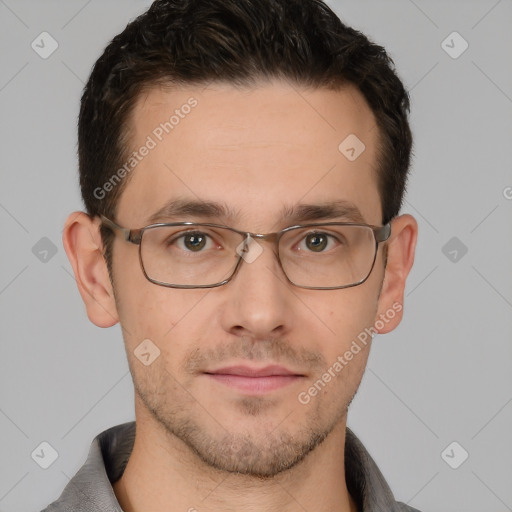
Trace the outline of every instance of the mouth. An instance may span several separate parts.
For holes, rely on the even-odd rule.
[[[252,395],[264,394],[285,387],[302,379],[306,376],[290,370],[282,366],[274,365],[258,368],[240,365],[221,368],[202,373],[207,377],[223,385],[234,389],[245,394],[254,394]]]

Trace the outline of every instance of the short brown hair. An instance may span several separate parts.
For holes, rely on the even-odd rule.
[[[78,150],[81,192],[87,213],[91,216],[102,214],[115,220],[117,204],[127,178],[100,197],[96,191],[123,165],[129,153],[129,119],[137,99],[142,91],[158,84],[199,85],[215,81],[229,82],[236,86],[249,86],[262,79],[284,79],[299,86],[335,89],[346,83],[354,84],[364,96],[375,116],[379,130],[377,183],[382,205],[382,222],[386,223],[399,214],[406,186],[412,146],[412,137],[408,121],[409,96],[394,69],[393,62],[382,46],[373,43],[362,33],[344,24],[328,6],[319,0],[156,0],[147,11],[129,23],[123,31],[114,37],[95,64],[82,95],[78,126]],[[101,230],[107,264],[112,278],[112,233],[104,225]]]

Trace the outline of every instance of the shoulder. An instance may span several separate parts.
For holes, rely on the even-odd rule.
[[[42,512],[100,512],[123,512],[113,490],[112,485],[122,474],[132,450],[135,433],[135,422],[129,422],[108,429],[97,435],[91,444],[88,456],[84,464],[68,483],[57,500],[46,507]]]

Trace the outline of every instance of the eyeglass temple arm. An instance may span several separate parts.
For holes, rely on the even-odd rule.
[[[377,242],[381,242],[385,241],[390,237],[391,233],[391,224],[389,221],[387,224],[383,226],[378,228],[374,231]]]
[[[102,223],[114,230],[120,231],[123,235],[126,241],[131,241],[131,233],[129,229],[120,226],[106,217],[100,214],[100,217],[102,221]]]
[[[138,233],[133,232],[134,237],[131,230],[120,226],[106,217],[100,214],[101,221],[112,229],[119,231],[122,233],[125,240],[136,244],[140,243],[140,239],[137,235]],[[391,233],[391,224],[389,221],[387,224],[374,230],[375,235],[377,242],[381,242],[385,241],[390,237]],[[246,238],[250,236],[250,237],[261,238],[275,238],[276,232],[269,235],[260,235],[249,233],[245,233]]]

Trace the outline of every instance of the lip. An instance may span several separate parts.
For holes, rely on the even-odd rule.
[[[221,374],[224,375],[229,375],[249,377],[256,377],[281,376],[300,375],[282,366],[276,365],[271,365],[261,368],[256,368],[243,365],[238,365],[236,366],[229,366],[206,372],[205,373],[217,375]]]
[[[276,365],[267,366],[262,368],[257,368],[241,365],[220,368],[212,371],[204,372],[206,376],[221,384],[247,394],[262,394],[279,389],[298,381],[304,377],[304,375],[296,373],[284,367]]]

